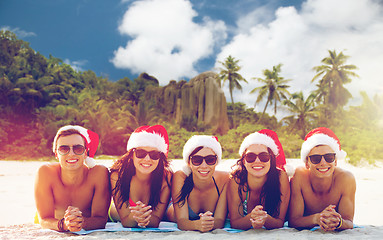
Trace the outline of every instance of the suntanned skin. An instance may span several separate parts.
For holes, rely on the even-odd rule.
[[[356,184],[354,176],[349,172],[336,167],[338,160],[328,164],[322,156],[321,162],[317,164],[312,164],[310,160],[306,160],[306,167],[297,168],[291,182],[291,196],[289,212],[289,226],[296,228],[311,228],[319,225],[325,231],[334,231],[339,224],[342,217],[343,221],[340,230],[353,228],[353,222],[355,202],[355,198]],[[308,155],[332,153],[334,152],[328,145],[322,145],[313,148]]]
[[[136,173],[132,178],[130,186],[130,191],[129,195],[130,199],[138,205],[136,206],[131,206],[127,203],[123,203],[121,207],[119,208],[121,204],[119,198],[119,193],[117,193],[117,197],[112,197],[115,204],[118,215],[114,215],[113,218],[120,221],[124,227],[158,227],[160,222],[164,215],[169,201],[171,190],[164,178],[162,184],[160,200],[155,210],[152,206],[148,205],[150,196],[150,181],[151,173],[156,169],[159,160],[151,160],[148,153],[143,159],[137,158],[135,154],[133,154],[134,165],[136,169]],[[114,171],[111,175],[111,181],[112,189],[115,188],[118,177],[118,173]],[[157,148],[151,147],[141,147],[137,149],[143,149],[147,151],[158,150]],[[170,183],[170,175],[168,180]]]
[[[290,192],[289,181],[287,175],[284,171],[281,171],[280,176],[281,200],[279,214],[277,217],[273,217],[263,210],[263,207],[260,203],[260,196],[263,185],[266,182],[267,174],[270,168],[270,161],[265,163],[260,161],[258,157],[253,163],[248,163],[244,160],[244,164],[248,172],[248,181],[250,192],[247,205],[249,213],[244,217],[243,206],[241,200],[238,194],[238,188],[239,186],[234,179],[230,179],[227,192],[228,200],[228,207],[230,214],[230,222],[232,227],[234,228],[247,230],[251,228],[258,229],[263,227],[270,229],[279,228],[283,226],[289,202]],[[254,144],[249,146],[245,153],[252,152],[258,154],[262,152],[267,152],[267,146],[259,144]],[[242,192],[242,196],[246,196],[246,192]]]
[[[83,229],[87,230],[105,228],[107,220],[107,213],[111,198],[110,192],[109,175],[108,169],[104,166],[98,165],[90,169],[83,164],[87,155],[86,151],[81,155],[74,154],[72,147],[70,151],[67,155],[61,155],[56,152],[56,157],[60,163],[47,164],[40,167],[37,174],[35,184],[35,199],[40,223],[42,227],[54,230],[58,230],[58,221],[64,217],[64,229],[73,232]],[[57,146],[66,145],[72,146],[77,144],[84,145],[84,139],[78,134],[58,137]]]
[[[188,166],[191,168],[193,176],[194,187],[189,196],[182,207],[177,203],[173,204],[176,219],[178,227],[182,230],[196,230],[202,232],[207,232],[217,228],[223,228],[227,212],[226,191],[226,184],[229,178],[229,174],[221,171],[214,171],[217,164],[213,165],[208,165],[204,160],[200,166],[194,166],[189,161]],[[174,175],[172,183],[172,197],[173,201],[178,198],[187,175],[182,171],[177,171]],[[206,156],[209,155],[215,155],[214,151],[210,148],[204,147],[194,155]],[[189,220],[189,213],[188,206],[190,206],[192,210],[200,216],[200,220]],[[219,197],[212,178],[213,175],[221,195]]]

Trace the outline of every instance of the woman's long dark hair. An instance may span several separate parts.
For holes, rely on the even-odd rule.
[[[260,202],[264,209],[270,216],[277,217],[279,214],[281,199],[280,180],[279,178],[280,174],[280,170],[276,168],[276,157],[270,148],[267,148],[268,152],[270,155],[270,169],[267,174],[267,178],[261,190],[260,198]],[[241,158],[237,161],[235,170],[230,174],[239,186],[238,189],[238,193],[240,197],[241,203],[245,200],[242,193],[249,191],[248,181],[247,183],[248,172],[245,167],[243,161],[245,161],[244,157],[246,153],[244,153]]]
[[[185,203],[185,201],[189,196],[194,187],[193,175],[191,172],[190,175],[185,178],[184,184],[175,202],[177,205],[178,203],[181,208]],[[198,146],[200,147],[195,148],[189,156],[188,159],[190,162],[190,157],[194,155],[198,152],[204,147],[202,146]]]
[[[135,149],[131,149],[124,155],[120,159],[115,162],[111,168],[111,173],[116,172],[118,173],[118,178],[115,187],[111,190],[114,197],[118,196],[117,193],[121,194],[120,195],[118,200],[122,203],[117,208],[121,208],[123,203],[128,203],[129,201],[130,186],[132,177],[136,174],[136,169],[133,162],[133,155]],[[170,188],[169,175],[171,179],[172,173],[169,167],[169,163],[164,153],[160,153],[161,156],[157,167],[151,174],[150,181],[150,196],[148,205],[150,205],[155,209],[160,202],[161,190],[163,181],[164,179]]]

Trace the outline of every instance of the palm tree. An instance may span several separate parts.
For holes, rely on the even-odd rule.
[[[317,86],[324,96],[323,101],[325,105],[330,105],[334,108],[332,109],[336,109],[340,106],[346,105],[348,101],[352,96],[347,89],[343,87],[343,85],[352,82],[351,77],[358,77],[358,75],[352,71],[358,68],[354,65],[346,65],[346,60],[350,57],[345,55],[341,51],[338,55],[335,50],[331,51],[329,49],[329,57],[325,57],[322,61],[323,65],[312,68],[318,73],[314,77],[311,82],[313,82],[317,79],[321,77]]]
[[[235,88],[242,91],[242,86],[240,85],[240,81],[243,81],[247,83],[247,80],[241,76],[238,72],[241,68],[238,64],[239,60],[237,60],[233,57],[230,54],[225,60],[225,62],[218,61],[224,66],[224,68],[220,68],[219,78],[222,82],[223,85],[227,80],[229,83],[229,88],[231,101],[234,107],[233,92]],[[235,121],[236,114],[234,110],[233,125],[233,129],[236,126]]]
[[[277,65],[273,67],[272,71],[267,69],[263,70],[264,79],[260,78],[253,78],[255,79],[264,84],[264,85],[253,89],[250,93],[258,92],[258,96],[256,100],[255,105],[263,100],[267,94],[267,100],[262,114],[259,120],[260,121],[264,115],[269,103],[272,104],[274,101],[274,112],[276,115],[277,109],[277,103],[287,98],[290,94],[287,88],[291,87],[285,84],[292,80],[288,79],[278,76],[281,71],[282,64]]]
[[[305,100],[303,93],[300,92],[292,94],[291,98],[283,101],[283,104],[287,106],[288,111],[292,112],[292,115],[283,118],[282,121],[286,121],[292,129],[298,129],[301,131],[300,135],[303,140],[307,131],[310,127],[310,121],[316,118],[317,111],[315,105],[315,94],[311,93]]]

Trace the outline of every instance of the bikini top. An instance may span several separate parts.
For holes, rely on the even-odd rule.
[[[246,197],[242,204],[243,208],[244,215],[245,217],[248,213],[247,205],[248,201],[248,193],[249,191],[246,192]]]
[[[199,215],[194,212],[188,204],[189,220],[196,220],[200,219]],[[213,176],[212,178],[217,191],[219,198],[220,196],[220,194],[219,189]]]

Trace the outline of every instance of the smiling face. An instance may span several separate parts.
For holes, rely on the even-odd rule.
[[[160,159],[154,160],[151,159],[148,153],[146,156],[142,158],[139,158],[137,157],[135,151],[133,154],[133,162],[137,172],[144,174],[149,174],[153,172],[157,167],[159,163]],[[154,147],[140,147],[135,149],[142,149],[148,152],[153,151],[158,151],[158,149]]]
[[[242,160],[245,167],[248,172],[249,175],[256,177],[264,177],[269,172],[270,168],[270,160],[266,162],[261,162],[258,156],[255,161],[251,163],[249,163],[244,159]],[[252,153],[258,154],[263,153],[268,153],[267,147],[264,145],[258,144],[254,144],[252,145],[251,145],[246,149],[245,154]]]
[[[212,177],[215,171],[215,168],[218,163],[218,161],[216,161],[214,165],[209,165],[206,163],[206,159],[202,161],[202,163],[198,166],[193,165],[190,160],[190,157],[189,160],[188,164],[191,169],[194,178],[204,179],[208,179]],[[216,155],[214,151],[210,148],[204,147],[203,148],[193,155],[194,156],[200,156],[205,157],[209,155]]]
[[[322,146],[317,146],[312,149],[309,153],[308,155],[308,159],[306,161],[306,168],[310,170],[311,174],[314,174],[315,176],[323,178],[323,177],[327,177],[332,176],[333,173],[337,164],[337,160],[336,159],[331,163],[326,162],[323,156],[321,160],[318,164],[314,164],[310,161],[309,156],[314,155],[323,155],[329,153],[334,153],[334,152],[329,146],[325,145],[320,145]]]
[[[71,170],[75,170],[81,168],[84,164],[84,162],[87,156],[87,151],[85,150],[82,154],[78,155],[73,152],[73,146],[78,145],[80,145],[85,146],[85,142],[82,136],[78,134],[71,134],[73,135],[61,136],[59,137],[57,141],[57,145],[55,153],[56,158],[58,159],[60,164],[63,169]],[[60,154],[57,149],[61,147],[59,146],[69,146],[71,147],[68,153],[64,155]]]

